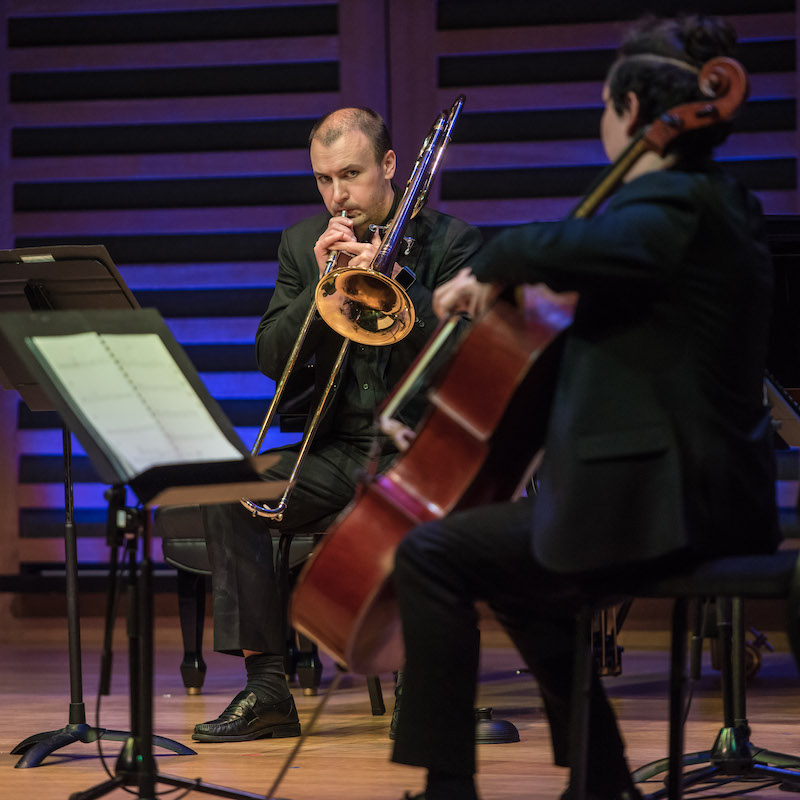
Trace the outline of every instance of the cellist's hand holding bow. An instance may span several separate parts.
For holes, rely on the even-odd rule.
[[[483,314],[494,301],[500,292],[502,287],[498,284],[479,282],[467,266],[461,270],[451,279],[434,290],[433,299],[433,309],[437,316],[443,320],[454,314],[463,312],[474,318]]]

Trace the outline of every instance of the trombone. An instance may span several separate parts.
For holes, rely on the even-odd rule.
[[[396,280],[390,276],[403,240],[403,232],[406,225],[424,206],[430,187],[465,99],[464,95],[459,95],[449,111],[442,111],[428,133],[418,156],[393,220],[388,226],[379,249],[368,267],[336,267],[339,251],[330,252],[324,272],[316,288],[314,299],[304,320],[251,451],[253,457],[258,454],[294,368],[301,348],[317,312],[328,325],[343,337],[343,342],[321,397],[306,430],[284,493],[274,509],[245,498],[240,501],[252,514],[276,521],[282,520],[301,465],[315,436],[325,407],[348,350],[351,341],[377,346],[383,346],[399,342],[411,332],[415,319],[415,311],[406,289],[414,279],[409,270],[401,271]]]

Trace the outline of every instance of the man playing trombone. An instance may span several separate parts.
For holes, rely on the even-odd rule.
[[[280,521],[265,521],[239,504],[203,507],[203,521],[213,574],[214,647],[217,651],[244,656],[248,682],[217,719],[196,725],[192,739],[203,742],[243,741],[267,737],[297,736],[300,732],[298,717],[285,677],[282,613],[274,574],[271,526],[285,530],[323,531],[351,498],[375,443],[374,413],[433,331],[437,320],[432,309],[432,289],[456,275],[478,249],[481,234],[464,222],[424,208],[410,220],[397,262],[411,270],[413,282],[405,289],[416,313],[411,331],[395,344],[380,346],[354,343],[347,353]],[[278,253],[279,267],[274,294],[255,335],[258,365],[267,376],[278,379],[287,363],[332,253],[347,252],[350,267],[370,266],[381,241],[369,226],[385,226],[394,215],[401,196],[392,182],[397,161],[382,117],[368,108],[344,108],[329,113],[316,123],[309,137],[311,166],[326,210],[284,230]],[[299,349],[299,364],[314,360],[316,385],[312,409],[333,372],[344,339],[315,314]],[[263,476],[268,480],[288,478],[295,464],[300,444],[278,449],[283,460]],[[420,397],[406,405],[404,422],[413,427],[425,405]],[[397,454],[388,440],[382,443],[377,469],[383,471]]]

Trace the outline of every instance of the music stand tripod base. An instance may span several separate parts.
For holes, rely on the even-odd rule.
[[[780,788],[786,791],[800,792],[800,757],[771,751],[753,745],[750,741],[750,730],[746,717],[744,648],[743,599],[739,597],[717,597],[716,602],[722,685],[724,726],[720,729],[710,750],[684,754],[681,760],[682,766],[706,765],[682,775],[682,786],[687,787],[706,782],[721,784],[740,781],[780,784]],[[640,784],[660,774],[668,773],[670,768],[669,757],[645,765],[632,773],[633,783]],[[669,794],[668,786],[646,796],[647,800],[659,800]],[[702,646],[702,637],[694,636],[693,647],[698,648],[694,660],[699,663],[699,650]]]

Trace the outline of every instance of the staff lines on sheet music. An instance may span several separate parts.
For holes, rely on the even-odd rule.
[[[198,427],[217,438],[222,436],[210,415],[168,351],[160,337],[155,334],[141,334],[136,336],[113,334],[104,337],[108,346],[143,395],[156,423],[166,438],[172,445],[180,460],[197,459],[205,450],[205,441],[198,439],[202,434],[198,431]],[[228,448],[233,446],[225,440]],[[240,455],[237,450],[235,457]]]

